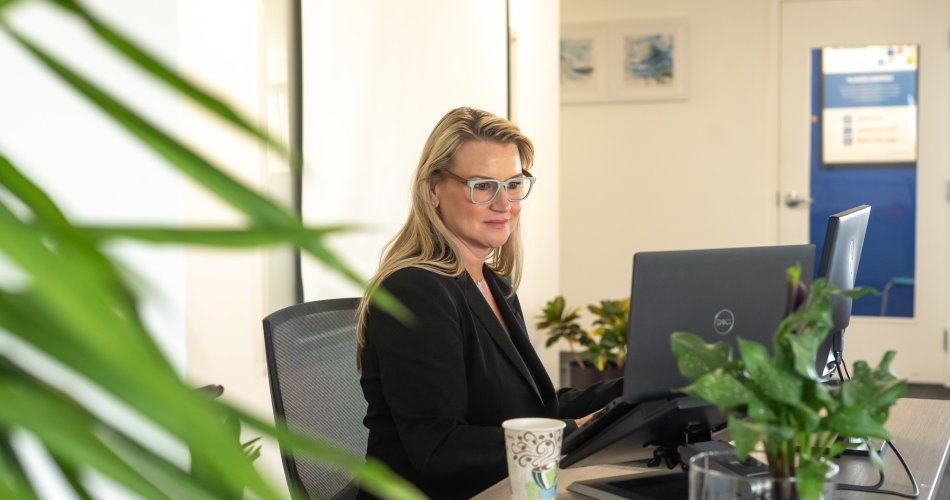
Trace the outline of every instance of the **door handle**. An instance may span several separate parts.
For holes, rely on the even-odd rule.
[[[814,198],[810,197],[806,197],[794,191],[789,191],[785,196],[783,200],[785,205],[789,208],[796,208],[801,205],[808,206],[814,202]]]

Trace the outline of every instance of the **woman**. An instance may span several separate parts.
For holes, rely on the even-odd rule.
[[[425,143],[412,188],[412,205],[409,219],[389,245],[370,287],[383,286],[411,311],[416,320],[407,325],[377,309],[364,296],[359,312],[357,364],[361,367],[361,383],[368,407],[364,424],[370,429],[367,454],[380,460],[434,498],[468,498],[504,478],[507,472],[501,423],[508,418],[533,416],[566,419],[568,433],[621,391],[619,379],[585,391],[565,390],[557,392],[529,341],[516,290],[519,283],[522,259],[518,224],[522,201],[529,195],[535,180],[529,171],[533,160],[533,145],[513,123],[481,110],[461,108],[450,111],[436,126]]]

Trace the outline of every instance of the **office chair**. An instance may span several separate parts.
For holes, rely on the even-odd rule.
[[[277,426],[286,426],[311,436],[330,441],[357,456],[364,456],[369,431],[362,424],[367,405],[359,384],[359,375],[355,367],[355,312],[359,302],[357,297],[309,302],[291,306],[270,314],[263,321],[269,382]],[[355,497],[357,490],[350,482],[352,478],[340,470],[321,464],[294,458],[293,450],[281,443],[280,447],[286,478],[296,499],[301,492],[314,499],[346,499]]]
[[[894,286],[909,287],[915,287],[915,278],[911,277],[894,277],[887,282],[883,288],[882,293],[881,309],[880,316],[887,316],[887,311],[890,291]]]

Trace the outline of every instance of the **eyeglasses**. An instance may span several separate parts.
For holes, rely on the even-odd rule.
[[[505,180],[489,179],[467,179],[459,176],[447,170],[440,170],[440,172],[468,186],[470,195],[470,201],[477,205],[489,204],[494,200],[501,188],[505,188],[506,195],[509,201],[521,201],[527,198],[536,179],[527,172],[523,175]]]

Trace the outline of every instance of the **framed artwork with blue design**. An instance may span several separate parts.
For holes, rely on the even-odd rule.
[[[633,20],[620,22],[573,24],[563,26],[561,34],[560,81],[562,103],[575,103],[680,100],[688,98],[688,21],[684,18]]]
[[[607,32],[604,25],[597,24],[562,25],[560,43],[560,81],[561,101],[565,103],[577,103],[600,102],[606,100]]]

